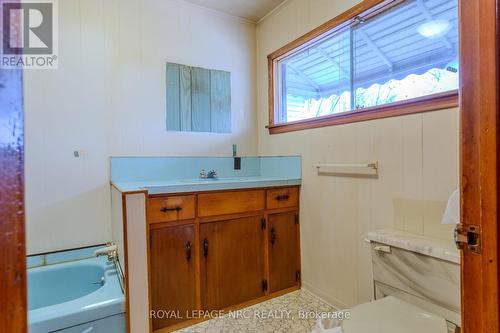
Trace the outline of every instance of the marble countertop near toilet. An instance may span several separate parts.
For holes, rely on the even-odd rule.
[[[201,180],[194,179],[163,181],[144,181],[122,182],[112,182],[112,185],[117,188],[120,192],[134,192],[147,190],[149,194],[160,194],[183,193],[205,191],[225,190],[251,188],[274,187],[300,185],[302,179],[294,179],[273,177],[255,176],[250,177],[220,178],[216,180]]]
[[[439,239],[394,229],[382,229],[373,232],[369,232],[367,238],[371,241],[381,243],[430,256],[455,263],[460,264],[460,255],[459,251],[455,246],[452,240]]]

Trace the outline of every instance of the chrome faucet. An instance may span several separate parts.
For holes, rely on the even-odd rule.
[[[118,258],[117,248],[116,244],[112,243],[113,242],[108,242],[105,247],[94,251],[94,255],[97,257],[105,255],[107,255],[109,263],[110,262],[111,262]]]
[[[213,170],[208,171],[208,173],[204,170],[206,169],[201,169],[199,176],[202,179],[214,179],[218,177],[217,174],[216,170],[212,169]]]

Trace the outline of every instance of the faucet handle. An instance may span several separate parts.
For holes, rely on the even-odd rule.
[[[110,250],[112,251],[108,251],[107,255],[108,259],[108,262],[110,262],[114,261],[118,259],[118,254],[117,250]]]
[[[201,178],[207,178],[207,173],[206,175],[205,169],[201,169],[199,176]]]

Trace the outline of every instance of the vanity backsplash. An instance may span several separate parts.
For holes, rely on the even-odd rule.
[[[111,157],[111,180],[113,183],[151,181],[172,181],[182,179],[193,179],[198,178],[201,170],[216,170],[218,178],[251,177],[271,177],[293,179],[301,179],[301,156],[270,156],[262,157],[241,157],[241,170],[234,170],[234,157]]]

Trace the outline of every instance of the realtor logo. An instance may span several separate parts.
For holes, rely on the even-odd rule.
[[[30,0],[14,1],[4,0],[1,7],[2,27],[3,32],[2,37],[2,44],[0,68],[47,69],[57,68],[57,5],[56,0],[42,0],[34,1]]]

